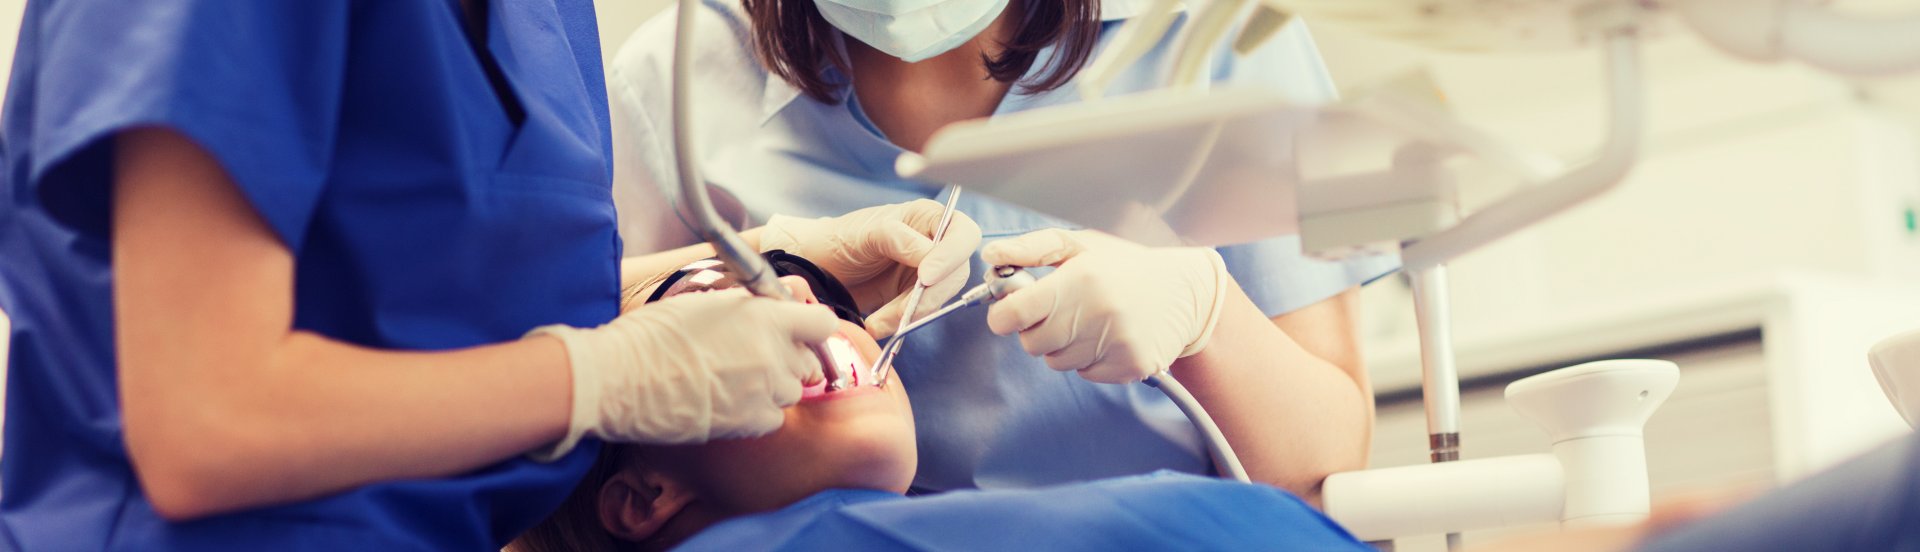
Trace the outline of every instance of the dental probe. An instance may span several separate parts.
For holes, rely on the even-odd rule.
[[[943,209],[942,217],[935,228],[931,240],[936,246],[943,240],[957,206],[957,199],[961,193],[961,188],[955,184],[947,186],[948,196]],[[900,333],[897,329],[895,336],[886,343],[879,360],[874,366],[875,380],[879,386],[884,386],[893,358],[897,355],[900,345],[897,338]],[[907,296],[901,318],[900,327],[904,328],[913,322],[913,315],[922,299],[928,285],[916,283]]]

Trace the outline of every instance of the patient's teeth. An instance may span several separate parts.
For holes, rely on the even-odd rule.
[[[870,373],[871,368],[848,339],[838,336],[832,336],[826,342],[826,349],[833,371],[837,373],[838,379],[826,385],[825,391],[829,392],[847,389],[858,386],[872,386],[877,384]]]

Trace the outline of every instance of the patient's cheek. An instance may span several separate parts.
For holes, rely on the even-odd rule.
[[[849,323],[844,323],[840,335],[846,336],[854,348],[865,361],[870,364],[876,361],[880,354],[880,347],[873,337],[863,329]]]

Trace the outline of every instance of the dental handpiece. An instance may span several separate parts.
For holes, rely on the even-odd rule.
[[[715,208],[701,172],[691,126],[692,49],[695,17],[700,4],[694,0],[678,0],[679,17],[676,21],[675,45],[672,59],[670,108],[672,135],[681,201],[691,220],[683,218],[702,239],[713,246],[718,257],[737,281],[755,295],[790,301],[794,297],[779,280],[769,263],[750,247]],[[821,364],[823,376],[832,388],[841,388],[847,386],[846,379],[837,370],[834,355],[825,343],[817,343],[810,347]]]
[[[884,386],[891,371],[891,364],[902,344],[900,340],[907,334],[969,306],[995,302],[1035,282],[1036,278],[1020,267],[1008,266],[998,266],[988,273],[987,281],[964,292],[956,299],[943,307],[898,329],[882,348],[881,357],[874,363],[875,381]]]
[[[964,308],[979,305],[994,303],[1036,282],[1036,278],[1029,272],[1019,267],[1009,266],[1000,266],[993,269],[986,281],[964,292],[954,301],[898,330],[891,339],[896,340],[903,338],[907,334]]]

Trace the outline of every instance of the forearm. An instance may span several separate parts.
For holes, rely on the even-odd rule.
[[[1209,411],[1254,479],[1287,489],[1317,504],[1320,482],[1331,473],[1365,467],[1372,423],[1372,401],[1365,383],[1335,363],[1314,354],[1264,315],[1237,286],[1230,283],[1220,320],[1205,350],[1176,362],[1171,371]]]
[[[320,496],[379,481],[449,475],[491,463],[556,439],[565,431],[571,407],[571,373],[564,348],[552,338],[515,341],[452,352],[397,352],[368,349],[294,330],[294,257],[209,154],[182,135],[162,128],[129,131],[117,138],[112,237],[114,325],[121,424],[131,462],[149,502],[166,518],[182,519]]]
[[[220,370],[169,371],[164,377],[201,377],[195,397],[150,397],[128,401],[127,441],[150,500],[166,516],[181,519],[308,499],[382,481],[450,476],[505,459],[559,439],[568,424],[571,388],[565,350],[556,339],[542,337],[448,352],[394,352],[355,346],[306,332],[293,332],[275,344],[263,365],[234,363]],[[135,379],[127,392],[163,389]]]

